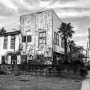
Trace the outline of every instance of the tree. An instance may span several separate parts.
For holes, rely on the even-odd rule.
[[[5,33],[6,31],[3,26],[1,30],[0,28],[0,33]]]
[[[71,23],[66,23],[62,22],[61,27],[60,25],[58,33],[61,33],[61,36],[64,41],[64,45],[65,57],[65,61],[67,62],[68,61],[67,58],[67,50],[68,46],[67,42],[71,37],[72,39],[72,36],[74,32],[72,29],[73,27],[72,28]]]
[[[76,45],[74,41],[72,40],[68,40],[68,45],[70,50],[69,50],[68,54],[68,58],[71,63],[73,59],[72,57],[72,54],[75,52],[73,52]]]
[[[84,56],[82,52],[83,51],[83,47],[81,46],[77,46],[73,40],[70,41],[69,39],[68,43],[70,50],[68,53],[69,60],[70,62],[77,61],[82,61],[82,60]]]

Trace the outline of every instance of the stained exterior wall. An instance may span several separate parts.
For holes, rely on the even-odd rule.
[[[31,14],[27,15],[21,16],[21,21],[20,19],[21,23],[21,29],[22,35],[31,35],[32,39],[32,41],[28,43],[22,43],[23,49],[21,53],[24,54],[29,54],[33,55],[38,54],[45,54],[43,55],[51,57],[52,53],[52,12],[48,11],[43,11],[45,12]],[[44,32],[42,31],[46,31],[46,44],[40,45],[39,47],[39,32]]]
[[[54,42],[54,32],[56,32],[57,34],[59,26],[61,25],[61,21],[59,19],[56,15],[54,11],[50,10],[46,10],[48,11],[45,11],[37,13],[30,14],[21,16],[20,20],[21,26],[21,28],[22,36],[26,35],[24,36],[31,35],[32,37],[32,41],[28,43],[22,43],[21,41],[22,45],[22,49],[21,54],[24,55],[24,54],[28,55],[43,54],[47,57],[52,57],[52,50],[59,53],[63,53],[64,49],[61,46],[61,38],[59,33],[59,46],[55,45]],[[46,44],[42,45],[39,46],[39,32],[44,32],[42,31],[46,31]]]
[[[63,54],[64,54],[64,49],[61,44],[62,44],[62,41],[60,40],[62,40],[60,35],[62,34],[58,33],[59,29],[59,28],[61,25],[61,21],[58,16],[54,13],[53,14],[53,22],[52,20],[53,26],[53,31],[52,29],[53,33],[53,51]],[[54,37],[54,32],[56,32],[59,36],[59,45],[55,45],[54,41],[55,35]]]
[[[10,48],[11,46],[11,36],[8,36],[7,49],[3,49],[4,41],[4,36],[0,36],[0,65],[2,62],[2,56],[4,56],[8,54],[9,52],[13,52],[16,51],[15,52],[19,50],[19,39],[20,35],[16,35],[15,38],[15,49],[16,50]],[[6,62],[9,64],[11,64],[11,60],[9,56]]]

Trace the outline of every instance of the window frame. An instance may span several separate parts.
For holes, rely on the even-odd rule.
[[[32,39],[31,35],[26,35],[28,36],[22,36],[22,43],[31,42],[32,40]],[[25,39],[25,40],[24,41],[24,39]]]
[[[42,44],[46,44],[46,31],[41,31],[43,32],[39,32],[39,45]],[[41,39],[41,43],[40,41]],[[40,34],[41,34],[41,35],[40,36]]]
[[[11,37],[11,42],[10,47],[11,49],[15,49],[15,35],[14,35],[12,36]],[[12,39],[12,37],[13,37],[13,38]],[[12,43],[12,41],[13,41],[13,42]]]
[[[59,46],[59,36],[55,31],[54,34],[54,44]]]

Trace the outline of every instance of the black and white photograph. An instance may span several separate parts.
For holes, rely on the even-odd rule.
[[[0,90],[90,90],[90,0],[0,0]]]

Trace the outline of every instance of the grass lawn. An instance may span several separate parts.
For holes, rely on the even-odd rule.
[[[80,80],[66,79],[55,77],[49,77],[35,76],[27,75],[13,76],[9,75],[5,76],[6,75],[0,75],[0,90],[80,90],[81,88],[82,81]]]

